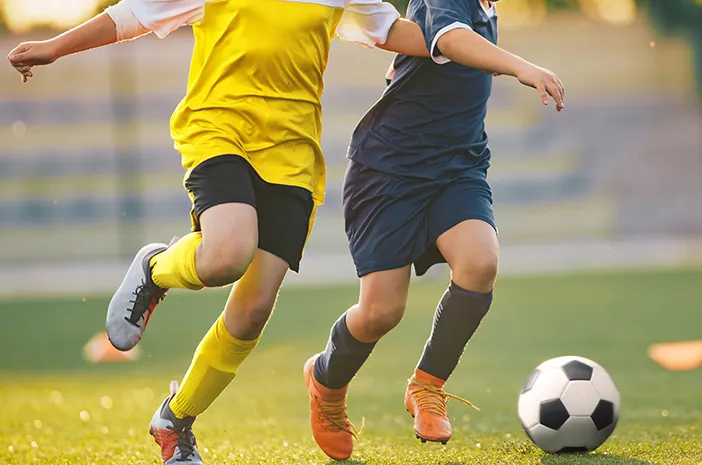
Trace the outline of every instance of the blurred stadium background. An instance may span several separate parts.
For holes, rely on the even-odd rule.
[[[502,273],[587,268],[696,265],[702,263],[702,123],[701,106],[702,74],[694,75],[702,66],[702,3],[698,0],[655,1],[615,0],[509,0],[500,4],[501,45],[557,72],[567,85],[567,109],[562,115],[539,105],[535,95],[508,78],[496,79],[488,123],[494,162],[491,177],[503,247]],[[37,73],[26,86],[9,66],[0,67],[0,294],[76,291],[76,287],[106,292],[118,282],[127,261],[143,242],[167,239],[188,230],[189,201],[181,185],[182,171],[169,136],[168,119],[185,90],[192,38],[185,29],[162,41],[152,37],[67,58]],[[356,121],[382,92],[389,54],[336,42],[326,76],[324,146],[329,166],[328,201],[320,213],[299,280],[351,280],[355,276],[348,256],[340,210],[340,193],[347,142]],[[8,51],[20,41],[44,38],[87,18],[106,5],[97,0],[0,0],[0,49]]]
[[[360,442],[355,464],[383,465],[508,464],[701,464],[702,370],[680,373],[666,372],[645,357],[652,343],[700,338],[702,266],[702,0],[504,0],[499,6],[502,46],[559,73],[567,88],[566,112],[541,107],[535,94],[507,78],[496,78],[488,124],[494,161],[491,174],[502,244],[503,275],[496,303],[450,382],[451,391],[475,401],[484,410],[476,415],[451,404],[456,437],[445,449],[428,448],[415,441],[401,401],[405,383],[426,336],[444,280],[425,279],[413,285],[407,315],[355,380],[349,408],[354,419],[366,415],[369,432]],[[180,294],[167,299],[141,345],[141,360],[127,364],[88,365],[81,356],[86,341],[103,329],[106,304],[136,250],[146,241],[164,241],[189,230],[189,201],[181,185],[183,172],[169,136],[168,117],[184,93],[193,37],[183,29],[162,41],[151,37],[69,57],[41,70],[25,86],[8,64],[0,61],[0,462],[10,465],[156,464],[158,456],[143,427],[165,393],[169,380],[181,375],[202,335],[220,311],[226,291]],[[324,345],[330,324],[358,295],[343,229],[340,195],[348,139],[357,120],[381,94],[391,55],[337,42],[333,46],[326,82],[323,143],[329,167],[327,202],[320,212],[300,274],[289,279],[306,285],[283,291],[276,314],[245,372],[195,426],[208,463],[284,465],[328,463],[310,438],[300,368],[309,355]],[[526,375],[542,360],[564,354],[579,354],[599,361],[611,372],[623,396],[622,425],[598,455],[571,458],[543,457],[524,436],[516,416],[516,399]],[[0,0],[0,58],[21,41],[44,39],[95,14],[107,4],[98,0]],[[689,369],[700,365],[694,354]]]

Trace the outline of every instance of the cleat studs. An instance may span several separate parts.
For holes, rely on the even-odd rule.
[[[421,438],[421,441],[423,444],[427,442],[427,440],[423,438]]]
[[[443,445],[447,445],[447,441],[441,441],[442,446]]]

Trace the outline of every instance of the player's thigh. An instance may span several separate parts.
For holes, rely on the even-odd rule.
[[[256,250],[258,235],[258,224],[256,210],[250,205],[242,203],[225,203],[208,208],[200,217],[200,226],[203,237],[203,250],[205,254],[223,258],[228,257],[249,265]]]
[[[203,241],[201,258],[217,262],[231,262],[232,266],[236,265],[244,271],[253,258],[258,242],[258,224],[255,193],[252,177],[254,169],[242,158],[235,155],[222,155],[206,161],[197,166],[189,176],[185,183],[193,202],[193,229],[202,231]]]
[[[450,266],[453,281],[462,288],[478,292],[489,292],[492,288],[498,271],[499,253],[499,244],[495,228],[486,221],[479,219],[469,219],[461,222],[442,234],[437,240],[437,247]]]
[[[243,276],[231,292],[225,308],[225,323],[231,334],[240,339],[249,340],[256,338],[266,324],[275,305],[276,300],[289,266],[285,260],[264,250],[258,249],[252,262]]]
[[[435,245],[442,257],[452,269],[452,278],[460,287],[477,292],[486,292],[492,289],[497,271],[499,251],[494,214],[492,207],[492,195],[491,188],[486,179],[487,166],[476,168],[446,185],[431,207],[428,217],[428,223]]]
[[[404,315],[408,296],[411,274],[411,266],[407,265],[401,268],[370,273],[361,277],[359,303],[348,312],[346,322],[351,334],[362,342],[375,342],[399,323]]]

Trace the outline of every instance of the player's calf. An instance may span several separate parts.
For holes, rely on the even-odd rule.
[[[410,278],[410,266],[398,269],[381,271],[364,275],[361,279],[361,290],[359,303],[353,307],[347,312],[346,321],[348,329],[353,336],[360,341],[367,343],[375,342],[396,327],[404,316],[407,300]]]

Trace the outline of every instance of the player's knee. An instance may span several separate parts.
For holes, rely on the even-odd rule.
[[[364,319],[368,333],[373,336],[379,338],[383,336],[392,330],[399,324],[403,317],[406,306],[404,302],[396,302],[392,303],[372,303],[368,305],[363,309]]]
[[[198,272],[202,273],[201,280],[210,287],[225,286],[231,284],[239,280],[245,273],[253,259],[254,255],[254,251],[233,247],[229,247],[214,251],[208,251],[203,271],[198,266]]]
[[[498,274],[499,262],[499,258],[497,252],[487,250],[478,254],[468,257],[456,264],[452,265],[452,278],[454,282],[464,289],[480,292],[489,292],[493,287]]]

